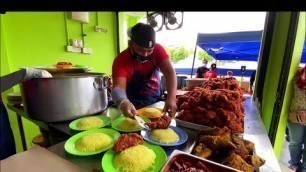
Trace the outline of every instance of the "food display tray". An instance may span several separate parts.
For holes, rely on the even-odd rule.
[[[213,128],[211,127],[210,127],[198,124],[185,121],[175,118],[177,126],[183,127],[195,130],[201,130],[209,128]]]
[[[174,164],[175,159],[179,158],[180,157],[188,158],[191,161],[197,161],[197,160],[203,163],[206,167],[212,168],[215,170],[213,171],[224,172],[242,172],[238,170],[221,164],[205,159],[201,158],[191,154],[183,152],[183,151],[178,150],[174,150],[169,157],[167,161],[161,170],[161,172],[168,172],[170,169],[173,162]]]

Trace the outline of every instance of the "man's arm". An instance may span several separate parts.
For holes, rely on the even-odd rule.
[[[115,104],[118,106],[121,100],[125,98],[127,99],[126,92],[126,87],[127,79],[124,77],[116,77],[118,78],[113,78],[112,96],[112,98]],[[114,90],[116,90],[121,90],[118,92]]]
[[[126,89],[127,79],[124,77],[116,77],[118,78],[113,78],[112,96],[112,98],[114,102],[118,108],[123,114],[123,115],[128,117],[133,118],[134,114],[137,112],[134,106],[128,99],[126,93]]]
[[[0,85],[1,93],[5,91],[19,83],[21,83],[24,79],[26,74],[26,70],[25,69],[21,69],[21,70],[8,74],[4,76],[1,76],[0,81]]]
[[[173,117],[175,113],[177,108],[176,105],[176,100],[177,82],[177,78],[175,72],[171,63],[169,59],[165,59],[160,63],[159,67],[165,78],[166,83],[166,87],[168,94],[167,96],[167,100],[165,106],[166,109],[163,110],[169,111],[167,110],[171,111],[168,113]]]
[[[29,79],[34,78],[45,78],[52,77],[52,76],[48,71],[39,69],[27,68],[26,69],[22,69],[20,70],[9,74],[1,77],[0,80],[0,85],[1,93],[12,87],[17,84]]]

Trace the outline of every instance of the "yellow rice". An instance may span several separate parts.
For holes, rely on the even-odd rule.
[[[125,118],[124,120],[119,123],[118,127],[123,130],[136,130],[140,128],[140,127],[137,121],[133,119],[129,118]]]
[[[153,140],[161,143],[165,143],[167,144],[171,143],[176,142],[179,138],[178,134],[171,129],[172,128],[169,128],[165,129],[157,129],[151,130],[150,135],[149,133],[149,137]]]
[[[95,117],[88,117],[84,119],[83,119],[77,123],[77,127],[81,129],[86,130],[99,127],[103,125],[104,124],[103,120],[99,119],[101,118]]]
[[[129,148],[121,152],[116,154],[114,158],[114,164],[115,168],[119,169],[124,172],[141,172],[149,169],[154,167],[153,166],[156,158],[156,155],[153,150],[150,149],[142,145],[138,145]]]
[[[157,109],[155,108],[147,108],[140,114],[143,116],[149,118],[154,118],[160,115],[161,112]]]
[[[77,140],[75,144],[76,149],[81,150],[79,151],[87,152],[94,151],[107,146],[110,144],[111,144],[112,139],[111,138],[109,135],[102,133],[91,133]]]

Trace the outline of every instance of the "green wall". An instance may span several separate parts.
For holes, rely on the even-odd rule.
[[[289,108],[293,91],[293,85],[292,81],[297,71],[298,67],[299,66],[302,53],[303,46],[305,38],[305,33],[306,29],[305,28],[306,24],[305,20],[306,20],[305,12],[301,12],[300,15],[298,27],[297,32],[292,59],[291,65],[290,68],[290,72],[288,78],[287,86],[281,113],[279,124],[277,131],[276,140],[274,147],[274,151],[277,157],[279,157],[280,156],[283,144],[284,138],[287,122],[287,120],[289,112]]]
[[[289,24],[291,13],[289,12],[278,12],[276,18],[272,41],[271,46],[270,55],[264,84],[263,95],[261,114],[264,125],[268,134],[270,128],[270,124],[272,117],[274,105],[276,98],[276,93],[278,85],[282,63],[284,55],[286,43]]]
[[[117,44],[116,39],[116,33],[115,12],[90,12],[90,24],[84,24],[84,33],[87,35],[84,40],[85,47],[92,48],[93,54],[74,53],[65,51],[67,44],[67,35],[69,40],[73,38],[81,39],[81,23],[69,19],[69,13],[59,12],[8,12],[5,14],[1,14],[1,76],[8,74],[17,70],[21,67],[48,66],[55,64],[60,61],[69,61],[75,64],[85,65],[93,68],[92,72],[98,72],[110,74],[113,60],[117,54],[116,49]],[[32,145],[32,138],[39,133],[38,127],[31,122],[23,119],[27,142],[28,147]],[[21,152],[22,150],[16,116],[11,110],[8,110],[11,124],[14,134],[16,143],[17,151]],[[100,26],[107,29],[107,33],[97,32],[93,29],[96,24],[96,14],[98,14],[98,21]],[[5,102],[6,96],[12,89],[1,95]],[[14,86],[14,91],[19,91],[19,86]],[[67,33],[64,29],[67,24]]]
[[[122,51],[126,49],[128,45],[128,42],[129,38],[127,34],[127,29],[130,27],[134,26],[136,23],[140,22],[141,18],[146,16],[146,13],[144,12],[133,12],[138,15],[133,16],[128,12],[119,12],[119,29],[120,47],[120,51]]]
[[[1,66],[0,70],[1,76],[4,74],[10,73],[10,66],[8,60],[8,55],[7,51],[6,44],[4,37],[3,18],[2,20],[3,16],[1,14],[0,17],[0,42],[1,47],[0,52]],[[9,116],[9,118],[14,135],[15,140],[17,147],[17,151],[20,151],[22,147],[21,144],[20,136],[17,121],[17,119],[15,115],[13,115],[13,113],[8,110]],[[6,95],[9,93],[14,92],[13,88],[11,88],[1,94],[2,100],[5,105],[7,104]]]

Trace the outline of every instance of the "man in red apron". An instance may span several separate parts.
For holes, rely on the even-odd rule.
[[[168,55],[163,47],[159,44],[155,43],[155,31],[151,26],[141,23],[137,23],[131,30],[129,35],[131,39],[129,42],[129,47],[118,55],[114,61],[112,68],[113,87],[112,90],[112,98],[117,107],[122,111],[125,116],[131,117],[135,114],[137,109],[153,104],[159,101],[162,95],[160,70],[166,79],[166,86],[168,94],[165,104],[164,110],[169,112],[169,115],[173,117],[177,109],[176,102],[176,93],[177,85],[176,76]]]

